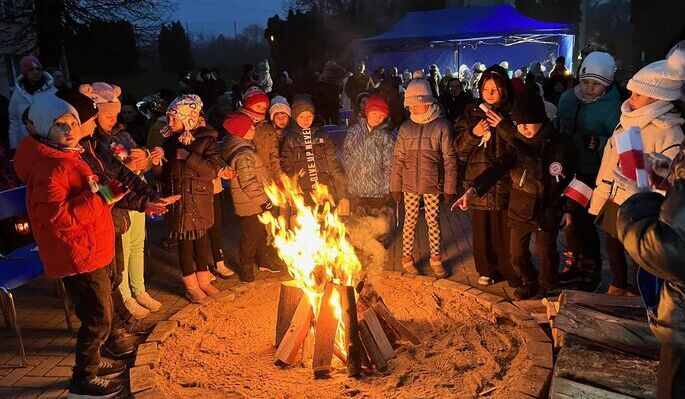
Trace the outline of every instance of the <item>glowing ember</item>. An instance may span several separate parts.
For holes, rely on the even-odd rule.
[[[352,246],[346,238],[346,228],[334,209],[334,201],[325,185],[316,185],[311,195],[313,206],[306,205],[304,197],[295,180],[283,175],[280,179],[280,184],[273,183],[264,189],[275,207],[289,207],[291,215],[289,220],[282,214],[276,219],[268,212],[259,216],[260,221],[270,228],[279,257],[285,262],[289,273],[307,296],[313,308],[314,315],[318,318],[322,298],[326,284],[331,283],[343,286],[353,286],[358,279],[362,268]],[[334,290],[328,305],[332,307],[338,323],[336,335],[336,345],[346,356],[344,329],[340,294]]]

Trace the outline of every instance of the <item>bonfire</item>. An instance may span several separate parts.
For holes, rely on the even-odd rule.
[[[283,367],[311,362],[315,378],[329,377],[334,355],[347,366],[348,376],[359,376],[363,366],[369,371],[375,368],[382,371],[386,369],[388,360],[395,356],[393,345],[400,339],[406,339],[417,345],[418,340],[406,327],[395,318],[366,279],[362,266],[346,236],[346,228],[335,209],[335,203],[326,186],[315,184],[309,206],[295,180],[283,175],[279,182],[266,186],[266,192],[275,207],[290,209],[291,217],[283,214],[277,218],[268,212],[260,216],[260,221],[269,227],[273,238],[273,243],[293,280],[282,283],[276,326],[276,365]]]

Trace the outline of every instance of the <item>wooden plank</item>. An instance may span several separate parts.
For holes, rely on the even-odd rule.
[[[335,342],[336,332],[338,327],[339,321],[336,317],[333,305],[331,305],[332,297],[340,299],[339,290],[339,286],[329,282],[325,287],[321,302],[321,306],[319,312],[316,323],[315,334],[315,341],[312,365],[315,378],[326,378],[330,372]]]
[[[345,328],[346,350],[347,358],[347,366],[348,376],[356,376],[361,373],[362,351],[363,350],[359,336],[359,326],[355,298],[355,288],[350,286],[346,286],[341,288],[341,297],[343,321]]]
[[[379,321],[375,311],[371,307],[364,312],[363,318],[375,342],[378,346],[383,356],[386,361],[394,357],[395,353]]]
[[[284,336],[276,352],[276,365],[282,366],[286,365],[290,365],[295,362],[297,354],[302,346],[306,336],[311,326],[313,315],[312,309],[307,296],[303,295],[296,309],[289,327]]]
[[[371,364],[380,371],[385,371],[387,368],[387,363],[377,344],[376,344],[370,331],[365,321],[359,323],[360,329],[360,337],[362,344],[369,359]]]
[[[580,304],[592,307],[627,307],[644,309],[644,304],[642,298],[638,296],[631,297],[625,296],[617,296],[604,294],[600,294],[574,290],[563,290],[561,294],[564,298],[563,303],[574,304]]]
[[[275,347],[279,346],[283,337],[290,326],[293,316],[300,301],[304,293],[297,285],[296,280],[292,280],[281,282],[277,315],[276,324],[276,328]]]
[[[632,355],[611,352],[600,349],[596,349],[585,346],[580,342],[573,342],[571,346],[565,346],[559,351],[553,377],[566,379],[596,388],[635,398],[655,398],[657,389],[656,376],[659,361],[645,359]]]
[[[587,398],[598,399],[634,399],[633,397],[620,394],[574,381],[563,378],[553,378],[552,380],[549,399],[583,399]]]
[[[569,333],[577,335],[600,345],[627,353],[631,353],[650,358],[658,358],[659,352],[659,345],[646,322],[642,322],[620,318],[582,307],[578,305],[566,303],[560,309],[559,313],[554,320],[554,327]]]
[[[377,316],[384,320],[393,330],[397,331],[398,334],[411,342],[415,345],[421,344],[421,342],[418,337],[414,334],[402,323],[397,319],[382,301],[380,301],[373,305],[374,312],[376,312]]]

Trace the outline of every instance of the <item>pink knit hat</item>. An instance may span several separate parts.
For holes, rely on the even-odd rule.
[[[44,69],[40,61],[36,56],[32,55],[28,55],[23,57],[20,61],[20,69],[23,75],[27,73],[33,69],[39,68],[40,69]]]
[[[95,103],[101,112],[109,112],[118,114],[121,110],[121,103],[119,99],[122,92],[120,87],[103,82],[95,82],[91,84],[82,84],[79,88],[80,92],[90,97]]]

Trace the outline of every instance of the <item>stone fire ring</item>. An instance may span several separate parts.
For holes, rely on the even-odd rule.
[[[408,274],[397,271],[384,271],[381,276],[391,279],[420,279],[422,283],[449,290],[474,299],[497,316],[506,316],[516,324],[526,344],[525,352],[532,365],[523,376],[518,380],[512,390],[519,395],[509,396],[511,399],[519,399],[539,398],[548,391],[553,368],[553,349],[550,339],[529,314],[501,297],[458,282],[426,276]],[[199,313],[201,306],[196,304],[189,304],[165,321],[158,322],[146,341],[138,347],[134,366],[130,370],[130,390],[134,399],[157,399],[167,397],[156,385],[156,376],[153,369],[158,365],[160,356],[159,352],[165,342],[179,327]],[[289,280],[289,276],[269,278],[223,290],[217,299],[219,301],[233,301],[236,297],[256,286],[264,284]]]

